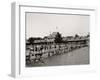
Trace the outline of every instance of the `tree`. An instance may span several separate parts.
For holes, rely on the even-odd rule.
[[[31,36],[28,40],[29,44],[33,45],[34,42],[34,38],[32,37]]]
[[[58,31],[55,37],[55,41],[54,39],[55,43],[61,43],[62,41],[62,37],[60,33]]]
[[[76,33],[75,38],[78,38],[80,36],[77,34]]]
[[[31,46],[32,45],[33,45],[35,40],[42,40],[42,38],[40,37],[31,37],[27,40]]]
[[[87,37],[90,37],[90,34],[88,32]]]

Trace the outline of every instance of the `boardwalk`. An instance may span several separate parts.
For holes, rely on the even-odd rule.
[[[55,55],[47,58],[43,60],[44,63],[40,62],[33,64],[27,66],[29,67],[42,66],[52,66],[65,65],[72,65],[85,64],[89,64],[89,48],[88,47],[85,47],[78,49],[71,52],[60,55]]]

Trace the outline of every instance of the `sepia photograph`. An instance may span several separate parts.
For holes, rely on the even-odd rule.
[[[26,12],[25,15],[25,40],[26,38],[25,43],[25,63],[26,67],[33,67],[50,66],[57,66],[74,65],[86,65],[90,64],[90,55],[89,51],[90,45],[90,30],[89,32],[90,16],[88,15],[83,14],[79,14],[55,13],[37,12]]]

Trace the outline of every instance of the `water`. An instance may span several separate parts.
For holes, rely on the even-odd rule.
[[[55,55],[50,57],[43,60],[43,62],[38,62],[39,63],[31,64],[31,65],[28,65],[28,67],[34,67],[34,66],[58,66],[58,65],[78,65],[79,64],[80,65],[80,64],[89,64],[89,48],[88,47],[81,48],[68,53],[62,54],[61,55]],[[43,63],[44,62],[44,63]]]

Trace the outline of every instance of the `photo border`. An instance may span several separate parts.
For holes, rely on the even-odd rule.
[[[65,9],[72,10],[76,10],[87,11],[88,12],[89,11],[93,13],[94,19],[95,19],[95,9],[94,8],[90,9],[86,8],[70,8],[58,7],[54,7],[40,6],[33,6],[28,4],[27,6],[27,4],[23,5],[21,5],[18,3],[12,3],[12,8],[13,6],[12,12],[13,16],[14,14],[16,15],[12,18],[12,22],[15,22],[13,23],[12,23],[12,27],[16,27],[14,28],[15,32],[15,35],[14,40],[16,41],[11,43],[15,45],[12,45],[12,47],[15,47],[15,51],[11,51],[13,52],[11,58],[12,56],[12,60],[14,60],[10,63],[12,63],[11,67],[12,65],[12,71],[11,71],[13,76],[15,77],[26,76],[27,76],[27,74],[25,74],[25,75],[21,73],[23,72],[22,70],[21,57],[22,57],[21,54],[22,56],[21,51],[21,40],[20,42],[21,34],[21,29],[22,31],[21,27],[21,23],[22,25],[20,18],[21,20],[21,8],[24,7],[28,7],[32,8],[33,7],[39,8],[54,9],[58,9],[56,10],[60,9],[63,10],[61,9],[67,10]],[[63,66],[59,67],[58,69],[61,69],[65,66],[66,67],[65,65]],[[50,66],[49,68],[48,66],[47,69],[50,68],[51,68],[50,71],[51,69],[52,71],[53,67]],[[95,20],[92,21],[94,22],[93,25],[94,27],[95,25]],[[46,69],[46,68],[47,67],[40,67],[43,69],[43,68]],[[55,66],[54,69],[55,69],[56,69],[57,66]],[[74,66],[71,66],[70,69],[71,71],[71,68]],[[33,76],[31,74],[28,75],[29,77],[30,75]],[[33,69],[36,71],[36,68]],[[94,67],[94,65],[91,66]],[[83,64],[82,66],[84,67]],[[73,68],[72,70],[74,71]],[[74,13],[73,15],[75,15]],[[78,13],[77,15],[79,15]],[[75,65],[74,67],[76,67]],[[50,73],[52,73],[51,71]],[[25,20],[26,22],[26,19]],[[91,36],[91,33],[90,34]],[[90,39],[91,41],[91,38]],[[91,54],[91,51],[90,52]],[[79,66],[80,68],[80,65]],[[69,68],[69,65],[68,67]],[[94,71],[94,68],[93,69]]]

